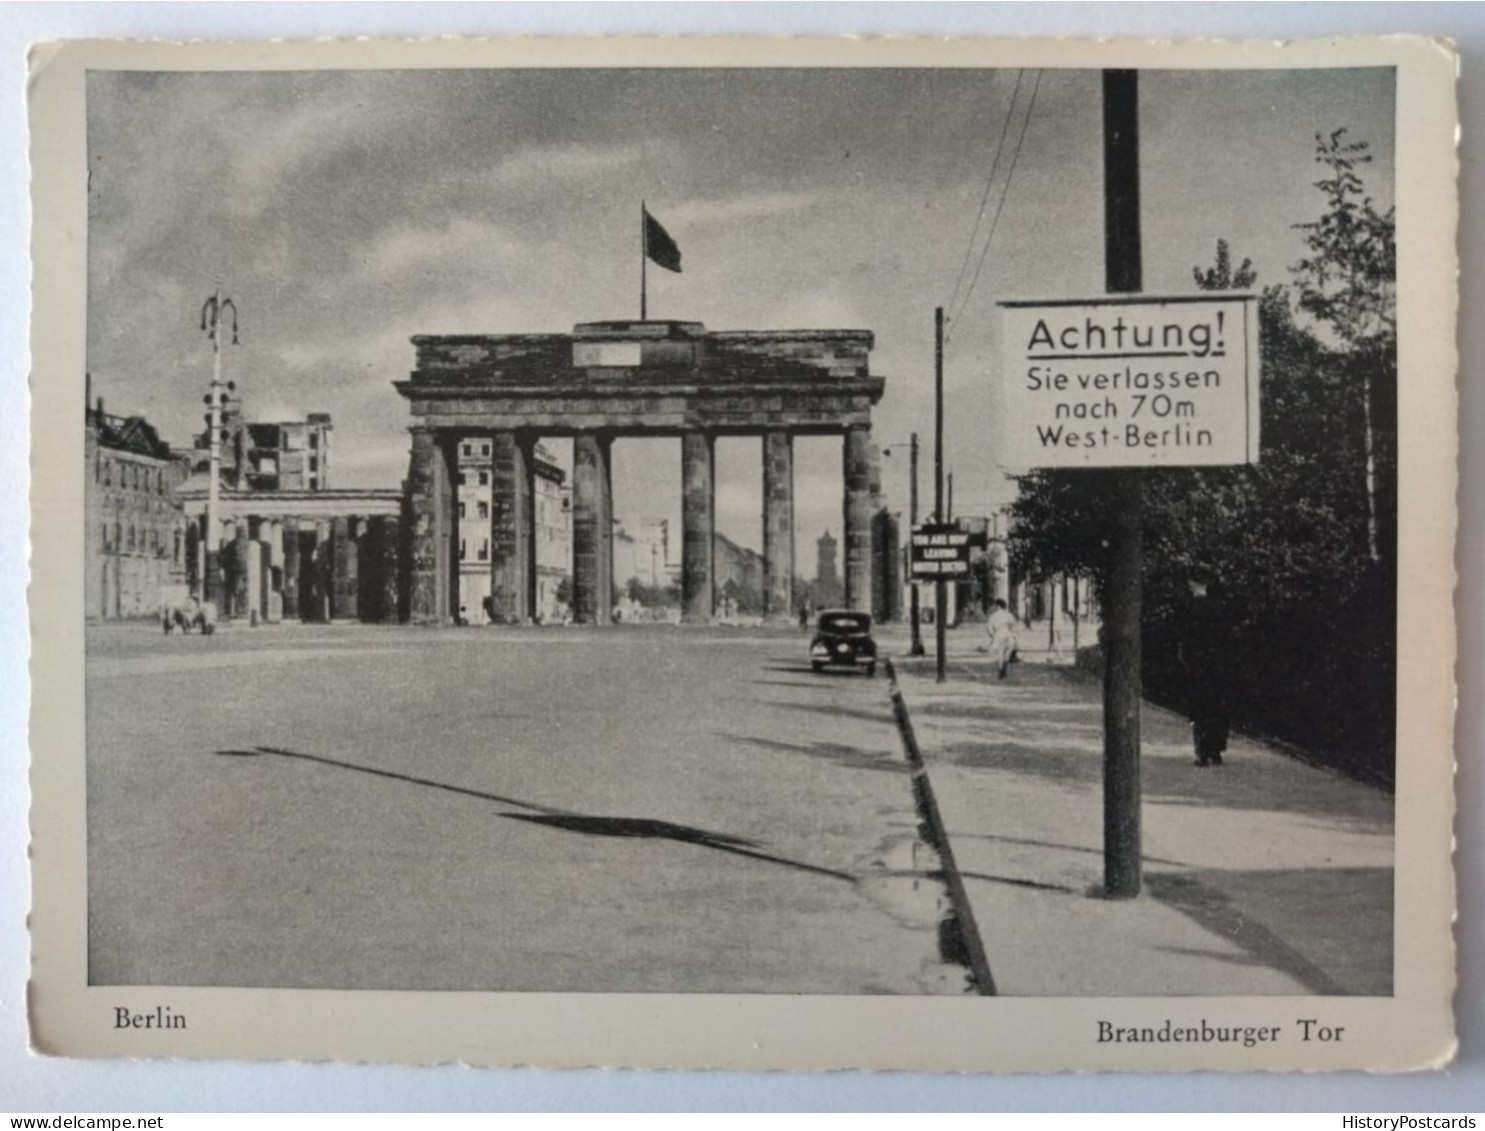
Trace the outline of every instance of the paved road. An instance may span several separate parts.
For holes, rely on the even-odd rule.
[[[809,674],[800,634],[662,628],[467,630],[283,627],[168,638],[139,625],[90,629],[88,648],[90,971],[94,983],[484,990],[963,993],[963,971],[938,962],[941,887],[925,875],[936,863],[918,839],[917,819],[883,681]]]

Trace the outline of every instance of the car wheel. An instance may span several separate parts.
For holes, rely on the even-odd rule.
[[[814,673],[819,673],[823,671],[825,665],[820,662],[812,662],[811,666]]]
[[[875,674],[876,666],[874,662],[867,664],[865,671],[868,678],[873,678]]]

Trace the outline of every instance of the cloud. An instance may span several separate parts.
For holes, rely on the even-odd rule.
[[[573,180],[587,180],[595,176],[632,166],[644,160],[658,160],[660,146],[656,143],[637,142],[618,146],[605,146],[578,144],[526,148],[502,159],[479,180],[484,187],[503,189],[538,187],[545,191],[555,184]]]
[[[271,355],[284,376],[311,376],[318,387],[355,383],[368,370],[375,370],[380,377],[390,380],[412,367],[413,351],[408,334],[400,327],[385,327],[368,335],[362,327],[341,337],[313,337],[295,335],[272,347]]]
[[[693,225],[718,224],[743,220],[768,218],[805,211],[822,203],[826,198],[825,194],[817,192],[774,191],[719,198],[690,200],[661,209],[658,216],[664,223],[678,228]]]
[[[259,216],[285,183],[305,174],[306,167],[330,161],[336,154],[360,147],[370,125],[365,117],[351,112],[355,102],[343,96],[306,101],[290,109],[258,108],[257,121],[248,125],[247,141],[235,150],[229,165],[233,190],[228,197],[230,215],[239,220],[249,220]],[[229,113],[218,118],[219,128],[242,128]]]
[[[492,262],[512,263],[521,249],[515,233],[507,227],[486,220],[455,216],[436,226],[402,224],[383,233],[369,247],[362,257],[362,271],[382,285],[399,276],[434,268],[449,275],[463,275],[461,267],[488,268]]]
[[[858,298],[844,281],[834,278],[813,289],[780,296],[776,302],[763,308],[762,326],[801,329],[869,328],[872,324],[858,304]]]

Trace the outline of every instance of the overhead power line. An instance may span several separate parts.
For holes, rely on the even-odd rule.
[[[985,264],[1002,211],[1006,202],[1034,109],[1037,95],[1044,71],[1038,68],[1008,169],[980,256],[973,275],[956,312],[951,312],[950,321],[951,327],[966,309]]]
[[[1018,70],[1015,84],[998,137],[996,147],[977,215],[967,243],[965,253],[953,291],[946,306],[952,310],[962,287],[974,249],[976,241],[1000,163],[1011,120],[1018,98],[1025,72],[1024,68]]]

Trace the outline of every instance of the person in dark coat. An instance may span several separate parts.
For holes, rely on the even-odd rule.
[[[1230,692],[1233,648],[1230,616],[1221,598],[1210,592],[1209,578],[1196,573],[1188,581],[1190,596],[1183,618],[1180,657],[1186,680],[1187,704],[1192,723],[1197,766],[1221,765],[1228,740],[1230,725]]]

